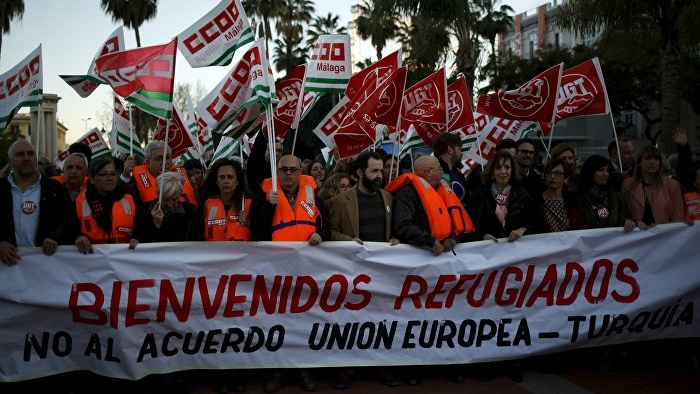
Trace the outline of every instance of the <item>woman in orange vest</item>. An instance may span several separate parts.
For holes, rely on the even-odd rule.
[[[192,239],[210,241],[247,241],[251,240],[250,221],[249,215],[251,199],[246,197],[247,193],[243,183],[244,176],[240,162],[230,159],[219,159],[208,170],[204,185],[206,200],[198,208],[194,228],[195,234]]]
[[[90,182],[87,187],[81,191],[75,201],[76,208],[81,227],[81,234],[76,240],[76,245],[81,253],[87,254],[92,252],[92,244],[129,243],[132,250],[138,242],[132,238],[134,227],[134,219],[136,211],[133,199],[124,189],[117,187],[118,178],[119,174],[111,158],[99,158],[93,160],[90,164],[88,172]]]

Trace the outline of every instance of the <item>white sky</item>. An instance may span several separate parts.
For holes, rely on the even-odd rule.
[[[111,119],[101,119],[101,115],[110,109],[112,92],[108,85],[100,86],[90,97],[83,99],[74,90],[58,77],[59,74],[85,74],[97,49],[118,25],[102,11],[98,0],[73,0],[67,1],[45,0],[25,0],[25,11],[22,21],[12,21],[10,33],[3,37],[0,59],[0,75],[12,68],[40,44],[42,44],[44,92],[56,94],[61,98],[58,105],[57,119],[68,128],[67,143],[71,143],[85,132],[86,126],[111,129]],[[221,0],[159,0],[157,17],[143,24],[140,29],[142,46],[164,44],[199,19],[216,5]],[[177,52],[175,84],[188,82],[194,85],[199,79],[207,90],[213,89],[233,65],[222,67],[211,67],[192,69],[184,58]],[[341,24],[346,26],[352,17],[351,8],[356,0],[317,0],[316,5],[316,15],[326,15],[330,12],[340,16]],[[503,0],[518,13],[533,9],[547,0]],[[126,48],[136,48],[134,30],[124,29]],[[28,113],[28,108],[20,111]]]

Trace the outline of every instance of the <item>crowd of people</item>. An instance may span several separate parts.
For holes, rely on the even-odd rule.
[[[73,245],[80,253],[91,254],[95,244],[123,244],[133,250],[139,243],[193,241],[301,241],[313,246],[326,241],[379,242],[416,245],[435,255],[453,252],[457,243],[485,240],[514,242],[529,234],[621,226],[622,231],[645,230],[656,224],[684,221],[691,224],[700,217],[700,161],[694,158],[683,129],[676,129],[673,136],[678,148],[676,165],[672,167],[655,146],[644,146],[636,156],[633,142],[625,138],[610,143],[607,156],[591,155],[579,166],[574,147],[564,143],[556,145],[544,165],[536,164],[538,142],[528,139],[502,141],[485,167],[465,172],[462,168],[461,140],[455,134],[442,134],[435,139],[432,155],[418,156],[408,169],[395,157],[370,150],[326,168],[320,160],[303,161],[298,157],[284,153],[278,141],[271,156],[265,140],[259,136],[245,165],[238,160],[221,159],[204,168],[198,160],[181,167],[173,166],[170,148],[162,141],[150,141],[145,150],[145,162],[137,164],[135,159],[91,158],[90,148],[80,144],[72,144],[61,174],[45,172],[30,141],[14,141],[9,150],[10,170],[0,181],[0,202],[4,225],[0,227],[0,261],[11,266],[21,262],[20,246],[41,247],[46,256],[54,254],[61,245]],[[220,392],[245,390],[238,374],[235,379],[221,379]],[[307,370],[297,374],[302,390],[313,391],[317,386]],[[376,374],[385,386],[398,385],[393,369],[382,369]],[[274,373],[265,385],[266,392],[274,392],[282,388],[282,375]],[[344,368],[338,374],[336,388],[347,388],[352,373]],[[276,186],[271,175],[270,157],[276,157]],[[510,375],[514,381],[522,378],[514,364]],[[413,373],[406,381],[418,385],[420,377]]]

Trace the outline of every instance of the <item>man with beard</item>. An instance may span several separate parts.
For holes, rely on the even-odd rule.
[[[356,185],[330,199],[329,212],[332,240],[343,241],[354,241],[362,245],[364,241],[377,242],[388,242],[391,246],[399,243],[398,239],[392,236],[392,212],[391,208],[393,199],[391,194],[382,189],[383,179],[383,161],[380,155],[375,152],[367,151],[357,156],[353,162],[353,175],[359,180]],[[339,370],[333,388],[344,389],[349,387],[351,377],[355,373],[350,369],[344,368]],[[377,371],[377,380],[388,387],[394,387],[399,385],[399,381],[389,370],[382,368]]]
[[[380,155],[375,152],[365,152],[357,156],[354,162],[355,174],[360,181],[356,185],[337,195],[330,201],[329,212],[331,226],[332,240],[353,240],[361,244],[365,241],[388,242],[392,245],[399,243],[398,239],[392,237],[391,224],[392,217],[391,210],[393,198],[391,194],[381,189],[383,178],[383,163]]]
[[[520,185],[532,196],[538,195],[546,188],[541,176],[534,170],[533,164],[536,153],[534,142],[528,138],[522,138],[516,142],[517,153],[516,154],[516,159],[521,177]]]
[[[433,146],[433,155],[438,159],[443,172],[442,178],[448,183],[465,208],[468,207],[469,195],[466,178],[461,172],[462,164],[462,159],[461,140],[459,136],[451,133],[440,134],[434,141]]]

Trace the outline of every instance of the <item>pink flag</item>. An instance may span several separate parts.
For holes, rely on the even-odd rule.
[[[548,69],[515,90],[481,95],[478,99],[477,112],[505,119],[528,120],[533,121],[552,122],[557,100],[557,92],[562,71],[562,63]]]
[[[177,41],[176,39],[167,44],[109,53],[98,58],[96,64],[99,76],[112,86],[115,92],[144,111],[158,117],[168,119],[172,116],[172,104]]]
[[[447,132],[448,128],[447,101],[447,88],[444,68],[440,69],[404,91],[403,98],[403,104],[401,116],[401,130],[408,130],[409,125],[413,125],[416,131],[421,138],[427,145],[432,146],[434,139],[440,134]]]

